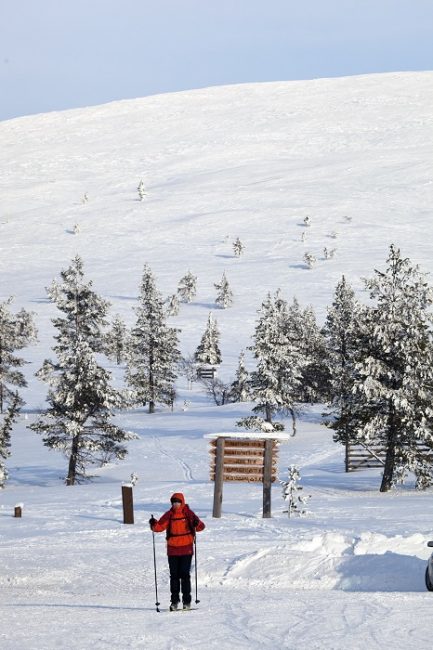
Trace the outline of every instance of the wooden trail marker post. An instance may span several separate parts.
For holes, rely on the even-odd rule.
[[[271,518],[271,489],[272,481],[277,479],[273,472],[273,460],[274,440],[266,440],[264,450],[263,484],[263,518]],[[277,449],[275,444],[276,452],[277,454]]]
[[[238,433],[223,433],[221,434],[210,434],[204,437],[211,438],[210,448],[211,460],[210,470],[211,480],[215,482],[214,489],[213,518],[221,518],[223,490],[223,481],[258,482],[263,483],[263,518],[271,518],[271,485],[277,480],[278,458],[278,447],[280,441],[289,439],[289,434],[270,435],[263,434],[263,437],[253,437],[249,438]]]
[[[219,437],[216,442],[215,453],[215,474],[214,479],[215,483],[214,488],[213,517],[216,518],[221,518],[223,488],[224,472],[224,460],[225,438]]]
[[[133,490],[131,485],[122,485],[122,493],[123,515],[123,524],[134,524],[133,496]]]

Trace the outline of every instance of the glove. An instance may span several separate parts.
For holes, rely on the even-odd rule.
[[[153,516],[149,519],[149,525],[151,529],[152,531],[154,526],[157,522],[157,521]]]
[[[197,527],[199,523],[199,518],[196,516],[195,516],[192,521],[192,524],[194,528],[198,528]]]

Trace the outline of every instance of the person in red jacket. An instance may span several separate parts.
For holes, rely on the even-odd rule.
[[[171,611],[176,610],[180,601],[180,592],[182,592],[183,609],[191,609],[191,583],[190,574],[195,534],[203,530],[206,526],[189,507],[186,503],[182,493],[174,493],[171,497],[171,508],[158,520],[152,517],[149,521],[151,531],[160,532],[166,531],[168,563],[170,571]]]

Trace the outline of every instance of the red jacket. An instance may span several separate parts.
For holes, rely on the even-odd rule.
[[[192,555],[195,533],[203,530],[206,526],[185,503],[184,496],[182,493],[174,493],[170,499],[176,498],[181,501],[181,505],[178,509],[173,507],[162,515],[162,516],[152,528],[153,532],[158,532],[167,531],[167,553],[169,556]]]

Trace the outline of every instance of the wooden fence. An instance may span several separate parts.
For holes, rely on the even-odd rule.
[[[382,468],[385,464],[386,450],[384,445],[374,444],[375,443],[368,444],[359,442],[358,444],[346,443],[345,448],[345,472],[355,471],[366,468]],[[433,465],[433,450],[423,445],[419,445],[419,452],[428,457]]]

